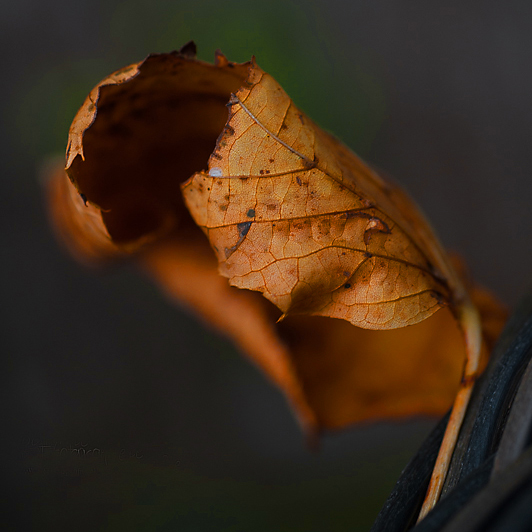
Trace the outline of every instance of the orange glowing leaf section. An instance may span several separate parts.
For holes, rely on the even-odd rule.
[[[234,286],[261,292],[285,314],[311,314],[344,319],[362,328],[391,329],[420,322],[453,300],[458,283],[430,229],[409,199],[381,178],[335,139],[321,130],[299,111],[276,81],[253,63],[246,84],[229,100],[230,116],[209,162],[208,171],[198,172],[182,186],[185,202],[194,219],[208,237],[219,261],[219,270]]]

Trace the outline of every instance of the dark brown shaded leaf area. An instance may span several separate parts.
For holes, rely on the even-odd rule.
[[[49,180],[49,206],[54,225],[61,239],[80,260],[94,264],[131,257],[171,298],[185,304],[210,324],[233,339],[244,354],[254,361],[285,394],[302,426],[311,434],[322,428],[339,428],[363,420],[441,413],[449,408],[458,387],[465,356],[462,334],[452,311],[456,301],[469,295],[477,304],[484,321],[486,347],[497,337],[505,317],[504,309],[485,291],[462,280],[411,201],[297,109],[276,82],[252,61],[236,65],[217,52],[214,66],[196,59],[191,43],[179,52],[155,55],[112,74],[93,89],[71,125],[65,171],[59,167]]]

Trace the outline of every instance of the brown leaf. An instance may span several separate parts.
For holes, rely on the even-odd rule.
[[[50,181],[51,214],[62,238],[79,258],[92,262],[133,255],[172,298],[182,301],[231,338],[285,393],[303,426],[311,433],[321,428],[339,428],[356,421],[445,412],[459,387],[445,448],[449,454],[480,365],[481,329],[471,298],[481,302],[485,337],[491,343],[497,337],[505,315],[499,304],[485,292],[462,281],[412,200],[300,112],[272,77],[262,71],[253,61],[238,66],[217,52],[215,66],[194,59],[195,47],[189,43],[179,52],[151,56],[108,77],[93,90],[75,118],[70,131],[66,165],[71,185],[60,171]],[[468,363],[459,389],[464,358]]]

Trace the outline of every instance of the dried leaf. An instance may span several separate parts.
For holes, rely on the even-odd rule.
[[[50,181],[51,213],[61,237],[80,258],[92,262],[132,255],[171,297],[188,305],[231,338],[254,360],[285,393],[304,427],[311,433],[321,428],[339,428],[359,420],[445,412],[459,386],[464,357],[468,363],[453,414],[455,431],[480,363],[480,327],[470,298],[481,300],[480,312],[487,316],[486,339],[495,339],[505,316],[498,303],[476,287],[467,289],[424,219],[408,197],[298,110],[274,79],[252,62],[237,65],[217,52],[215,66],[194,59],[195,48],[189,43],[178,53],[155,55],[110,76],[93,90],[75,118],[70,131],[66,166],[71,185],[60,171]]]

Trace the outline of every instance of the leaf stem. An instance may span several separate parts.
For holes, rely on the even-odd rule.
[[[463,333],[466,347],[466,360],[460,387],[454,402],[449,420],[435,464],[425,499],[418,518],[418,523],[430,512],[439,499],[458,437],[459,433],[478,373],[482,340],[481,323],[478,312],[471,301],[467,299],[457,308],[457,317]]]

